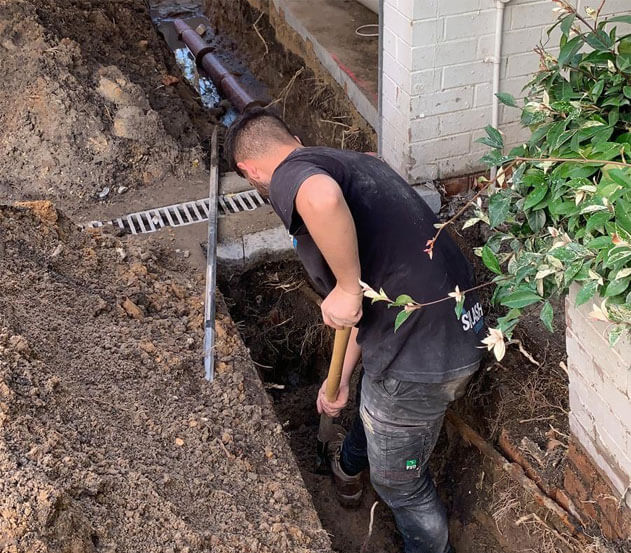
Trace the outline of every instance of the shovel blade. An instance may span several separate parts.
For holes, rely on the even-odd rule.
[[[316,474],[330,474],[330,465],[328,455],[328,443],[338,438],[340,434],[344,435],[344,429],[339,425],[333,423],[333,419],[324,414],[321,414],[320,423],[317,439],[317,443],[315,469]]]

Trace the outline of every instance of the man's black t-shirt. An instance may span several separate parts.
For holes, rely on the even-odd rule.
[[[306,179],[317,174],[328,175],[339,184],[356,225],[362,280],[375,289],[383,288],[391,299],[407,293],[418,302],[425,303],[444,298],[458,286],[461,291],[473,287],[472,269],[466,259],[446,232],[442,233],[435,245],[432,260],[424,251],[426,242],[434,236],[437,219],[422,198],[387,164],[368,154],[321,147],[295,149],[279,166],[273,175],[270,187],[270,199],[273,207],[294,239],[298,255],[319,291],[328,295],[337,281],[310,235],[295,206],[296,193]],[[482,309],[474,293],[467,295],[461,319],[456,318],[454,299],[416,310],[394,333],[394,320],[400,308],[389,308],[385,302],[372,303],[364,299],[362,318],[358,324],[358,342],[361,346],[365,372],[372,380],[388,377],[411,382],[443,382],[470,372],[481,357],[480,341],[484,324]]]

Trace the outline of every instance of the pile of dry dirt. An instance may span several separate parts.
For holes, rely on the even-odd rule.
[[[154,30],[146,4],[141,0],[118,0],[114,2],[35,0],[15,0],[0,3],[0,189],[0,197],[13,199],[54,197],[75,208],[108,187],[112,198],[121,187],[135,187],[160,183],[172,176],[184,177],[195,171],[202,159],[198,135],[187,113],[194,108],[178,93],[187,86],[168,76],[176,70],[170,55]]]
[[[221,302],[218,316],[217,377],[212,385],[202,379],[202,287],[166,249],[152,242],[132,245],[100,231],[81,233],[47,201],[16,207],[0,207],[0,297],[3,301],[0,322],[0,551],[11,553],[74,552],[294,552],[329,551],[329,541],[317,518],[283,434],[236,331]]]

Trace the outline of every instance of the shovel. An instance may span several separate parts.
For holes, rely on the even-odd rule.
[[[336,330],[333,350],[328,373],[327,384],[325,392],[327,400],[333,402],[337,397],[339,387],[342,374],[343,363],[352,328],[345,328],[341,330]],[[315,468],[315,472],[319,474],[326,474],[328,471],[327,452],[327,443],[336,438],[338,431],[333,423],[333,419],[322,412],[321,416],[319,430],[317,438],[317,451]]]

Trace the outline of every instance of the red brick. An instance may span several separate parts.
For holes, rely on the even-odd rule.
[[[612,490],[608,484],[604,480],[602,477],[598,477],[594,483],[592,489],[593,489],[592,493],[594,500],[599,500],[605,497],[614,495]]]
[[[590,499],[588,491],[581,480],[574,471],[572,467],[568,465],[565,470],[564,481],[564,487],[569,496],[574,499],[575,503],[577,503],[577,508],[580,508],[580,504],[584,501]]]
[[[467,193],[470,188],[470,179],[467,175],[462,177],[455,177],[442,180],[440,184],[441,184],[444,189],[447,196],[453,196]]]
[[[611,488],[601,476],[595,483],[593,489],[593,498],[598,504],[599,508],[602,513],[601,524],[606,523],[615,539],[625,539],[631,536],[631,511],[625,505],[621,505]]]
[[[583,516],[587,517],[593,521],[599,523],[602,517],[596,503],[592,500],[587,500],[581,502],[577,507]]]
[[[575,440],[571,440],[568,451],[567,458],[574,467],[584,483],[587,484],[587,489],[592,489],[590,484],[600,477],[599,476],[598,472],[591,460],[583,450],[580,445],[577,444]]]
[[[614,540],[618,539],[618,536],[614,529],[604,517],[600,522],[600,529],[604,537],[609,540]]]

